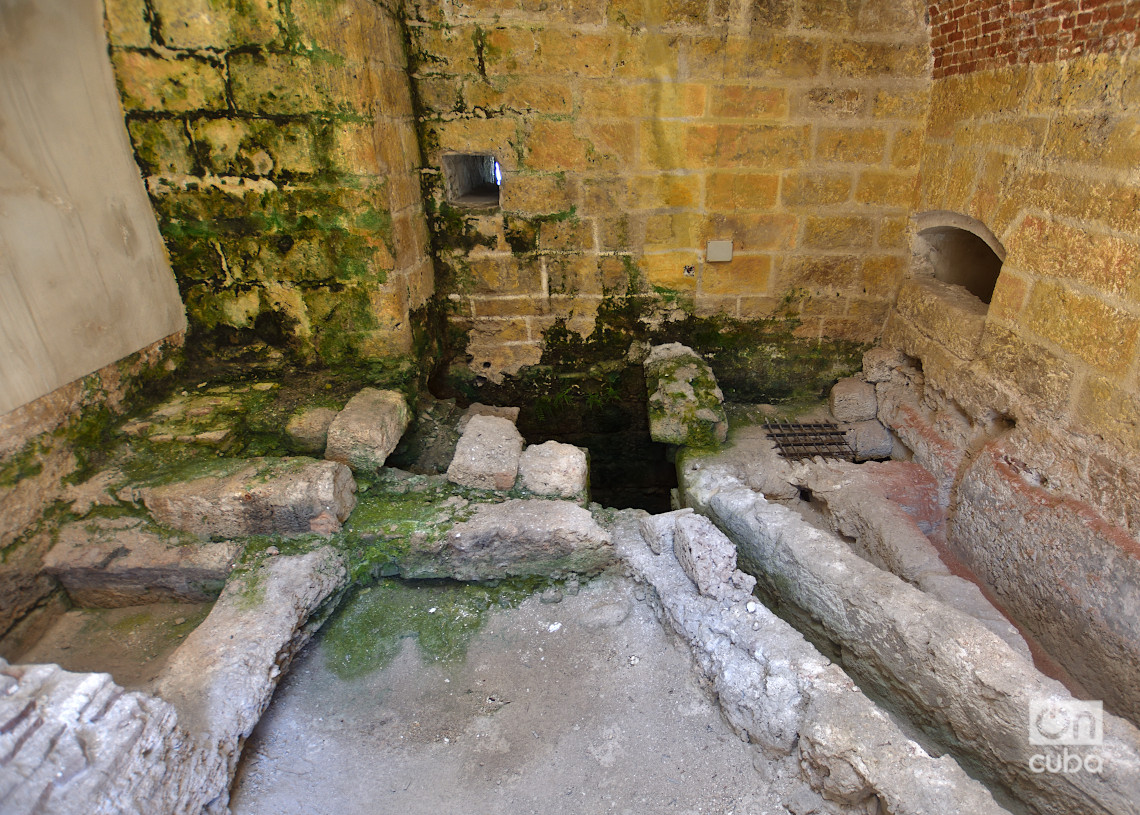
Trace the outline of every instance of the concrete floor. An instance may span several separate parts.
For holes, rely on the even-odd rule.
[[[234,815],[325,813],[481,813],[717,813],[721,815],[785,815],[785,804],[798,813],[833,811],[801,782],[794,761],[771,762],[732,733],[691,669],[688,648],[662,630],[641,590],[620,577],[597,578],[557,604],[542,604],[535,595],[513,609],[493,608],[467,643],[466,652],[431,656],[411,636],[399,640],[386,664],[345,675],[342,652],[320,634],[296,661],[247,745],[231,797]],[[456,613],[441,600],[436,613]],[[370,602],[366,593],[352,602]]]

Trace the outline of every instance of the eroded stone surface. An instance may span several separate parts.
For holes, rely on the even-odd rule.
[[[755,578],[738,571],[735,545],[710,521],[703,516],[694,514],[683,514],[675,518],[673,552],[678,562],[701,594],[720,599],[725,596],[729,587],[750,593],[755,585]]]
[[[59,531],[57,542],[44,558],[44,570],[58,579],[76,605],[90,607],[116,607],[156,602],[197,602],[213,599],[222,588],[240,548],[239,544],[231,542],[206,543],[188,534],[184,537],[160,534],[140,518],[123,517],[114,519],[96,518],[64,525]]]
[[[724,397],[707,362],[692,349],[678,343],[671,343],[652,348],[644,364],[647,387],[650,433],[655,442],[696,447],[711,447],[723,442],[727,435],[728,426],[723,404]]]
[[[642,537],[653,553],[659,555],[664,551],[673,551],[676,524],[679,517],[693,512],[692,508],[684,508],[672,512],[645,516],[640,519],[639,526]]]
[[[576,500],[585,500],[588,486],[588,459],[585,449],[551,440],[542,444],[528,446],[522,453],[519,460],[518,471],[521,486],[537,495]]]
[[[408,557],[401,570],[405,577],[450,577],[463,580],[485,580],[527,575],[596,574],[615,562],[611,536],[597,524],[587,510],[571,502],[542,499],[512,500],[501,503],[479,505],[469,520],[457,524],[448,531],[444,539]]]
[[[524,442],[513,422],[505,418],[495,416],[475,415],[469,421],[456,447],[455,453],[447,472],[448,480],[460,485],[490,490],[509,490],[514,486],[518,474],[519,462]]]
[[[856,460],[863,461],[874,459],[884,459],[890,457],[894,446],[894,439],[890,431],[874,418],[870,420],[848,423],[843,428],[849,445],[855,450]]]
[[[875,419],[877,412],[875,387],[854,376],[838,380],[829,393],[829,409],[833,417],[840,422],[860,422]]]
[[[410,421],[411,415],[404,396],[396,391],[366,388],[353,396],[328,427],[325,458],[346,464],[355,471],[372,472],[380,468],[399,442]]]
[[[165,525],[205,537],[215,536],[225,538],[277,533],[291,535],[313,532],[328,534],[337,530],[355,506],[355,482],[348,467],[338,462],[295,457],[279,459],[250,459],[237,463],[240,469],[227,473],[141,490],[143,500],[155,519]]]
[[[302,452],[316,454],[323,454],[326,448],[329,427],[339,413],[331,408],[318,407],[304,410],[297,413],[290,419],[286,427],[286,432]]]
[[[0,658],[0,778],[0,800],[6,815],[49,813],[56,815],[105,815],[128,812],[198,813],[219,791],[193,771],[195,743],[178,725],[176,712],[170,704],[143,693],[123,691],[106,673],[71,673],[53,665],[10,665]]]

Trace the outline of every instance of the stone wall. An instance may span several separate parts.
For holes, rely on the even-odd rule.
[[[791,302],[801,338],[831,337],[866,342],[877,337],[905,270],[906,220],[916,201],[922,125],[929,100],[930,51],[922,4],[868,1],[840,5],[800,0],[737,3],[627,0],[545,4],[528,0],[414,1],[407,4],[414,86],[420,107],[426,190],[443,289],[452,300],[454,326],[466,332],[471,369],[492,378],[540,360],[544,334],[559,318],[580,335],[590,334],[601,298],[612,294],[655,293],[691,311],[748,319],[770,316]],[[503,170],[500,208],[466,209],[448,202],[441,173],[445,154],[494,154]],[[728,263],[707,263],[704,249],[709,239],[733,240],[734,256]]]
[[[993,60],[977,62],[973,70],[947,70],[935,80],[922,159],[919,210],[962,213],[988,226],[1008,252],[990,305],[934,281],[915,279],[905,283],[883,340],[921,362],[921,368],[880,386],[881,415],[940,481],[951,509],[950,543],[1087,691],[1135,718],[1138,693],[1114,688],[1113,671],[1121,653],[1140,654],[1140,635],[1135,628],[1140,567],[1136,539],[1140,532],[1140,290],[1136,285],[1140,254],[1140,186],[1134,172],[1140,157],[1140,59],[1129,50],[1132,34],[1108,36],[1108,22],[1088,41],[1070,38],[1067,51],[1035,46],[1009,52],[1022,63],[996,67]],[[1042,60],[1088,50],[1068,59]]]
[[[195,336],[234,340],[258,338],[297,349],[301,357],[333,363],[352,358],[375,358],[408,352],[413,338],[409,312],[425,304],[434,287],[417,176],[418,162],[401,27],[386,4],[362,0],[273,2],[260,0],[107,0],[106,17],[113,61],[135,155],[146,181]]]

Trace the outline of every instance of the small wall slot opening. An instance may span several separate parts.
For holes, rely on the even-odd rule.
[[[471,208],[490,208],[499,206],[502,180],[502,170],[500,164],[492,155],[482,154],[449,154],[443,156],[442,166],[445,182],[448,202],[457,206]]]
[[[962,286],[985,304],[989,304],[1005,258],[1005,250],[985,225],[969,217],[955,213],[931,212],[918,216],[919,224],[917,248],[920,260],[926,264],[936,279],[949,284]]]

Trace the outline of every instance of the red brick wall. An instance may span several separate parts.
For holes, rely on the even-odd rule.
[[[929,3],[935,78],[960,74],[1007,65],[1061,60],[1087,53],[1108,52],[1129,49],[1137,42],[1137,32],[1140,28],[1140,0],[953,0],[935,0]]]

